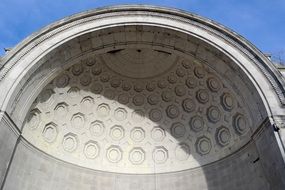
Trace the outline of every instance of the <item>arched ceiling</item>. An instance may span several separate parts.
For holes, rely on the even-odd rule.
[[[251,140],[251,136],[265,119],[273,114],[284,112],[283,108],[284,100],[282,81],[268,60],[256,49],[244,39],[212,21],[174,10],[140,6],[129,6],[84,13],[60,21],[29,37],[3,58],[3,66],[0,71],[0,88],[4,90],[0,97],[0,106],[14,122],[20,132],[20,136],[44,153],[61,160],[80,166],[102,171],[126,173],[164,173],[191,169],[209,164],[234,154]]]
[[[27,117],[23,130],[23,136],[32,144],[42,151],[61,160],[92,169],[103,171],[136,174],[175,172],[190,169],[214,162],[231,154],[238,150],[250,140],[252,119],[243,97],[238,94],[229,81],[221,76],[206,64],[192,57],[182,56],[167,49],[158,49],[138,43],[134,46],[130,45],[97,55],[93,55],[83,58],[64,70],[43,89],[33,104]]]

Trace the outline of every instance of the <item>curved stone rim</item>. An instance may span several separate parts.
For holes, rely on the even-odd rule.
[[[255,60],[252,60],[256,63],[260,63],[259,67],[265,75],[270,82],[274,89],[280,101],[284,106],[285,102],[285,96],[280,93],[285,91],[285,82],[278,79],[281,75],[278,71],[273,65],[264,55],[261,51],[246,39],[229,28],[213,20],[179,9],[149,5],[119,5],[115,6],[109,6],[98,8],[69,16],[53,23],[32,34],[26,38],[1,59],[2,64],[0,64],[0,81],[5,77],[7,73],[13,66],[9,66],[5,69],[5,65],[12,59],[19,56],[20,58],[24,55],[31,49],[35,46],[29,47],[29,44],[33,44],[35,40],[46,34],[63,26],[69,23],[82,19],[98,15],[102,15],[111,12],[111,11],[115,13],[126,11],[146,11],[161,14],[166,14],[180,17],[184,19],[188,19],[203,25],[222,34],[224,38],[228,38],[232,42],[236,43],[236,44],[241,47],[237,47],[249,57],[255,57],[259,59]],[[31,48],[24,52],[20,53],[22,50],[23,52],[27,47]],[[241,50],[241,48],[245,48],[246,52]]]

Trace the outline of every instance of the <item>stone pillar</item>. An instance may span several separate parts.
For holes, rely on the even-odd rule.
[[[0,112],[0,189],[2,189],[3,185],[4,185],[7,173],[9,169],[9,167],[13,157],[14,151],[19,135],[20,134],[18,129],[11,120],[8,115],[4,112]]]
[[[270,189],[275,190],[279,190],[284,189],[285,181],[285,167],[284,156],[285,130],[284,126],[279,118],[278,120],[267,119],[257,131],[253,136],[253,138],[255,141],[257,149],[259,153],[259,157],[254,162],[260,161],[262,164],[264,172],[270,184]]]

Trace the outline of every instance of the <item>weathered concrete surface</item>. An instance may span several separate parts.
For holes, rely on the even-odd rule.
[[[6,178],[7,172],[13,156],[14,150],[19,134],[19,133],[14,125],[11,121],[6,114],[0,112],[0,185],[1,183],[0,188],[4,185],[4,182]]]
[[[139,189],[162,190],[171,190],[175,189],[182,190],[186,190],[190,188],[194,190],[210,189],[211,190],[224,190],[231,189],[235,190],[244,189],[252,189],[265,190],[270,189],[269,184],[266,179],[263,172],[261,162],[257,162],[253,163],[257,156],[256,149],[252,143],[247,148],[228,158],[207,166],[187,171],[168,173],[169,174],[134,175],[110,173],[90,170],[85,169],[54,159],[27,145],[25,141],[21,141],[16,151],[15,157],[10,170],[4,190],[18,189],[25,190],[37,190],[64,189],[74,190],[78,189],[123,190]]]

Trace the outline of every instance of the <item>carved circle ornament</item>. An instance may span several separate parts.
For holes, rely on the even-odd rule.
[[[98,120],[97,120],[93,122],[92,122],[89,128],[90,134],[93,136],[98,137],[102,135],[103,135],[103,134],[105,130],[105,126],[103,122]]]
[[[239,113],[237,113],[234,117],[233,121],[233,125],[237,133],[241,135],[245,134],[247,131],[248,130],[246,118],[244,117],[245,116]]]
[[[122,85],[122,89],[125,91],[129,91],[132,87],[132,86],[128,81],[124,81]]]
[[[199,154],[203,156],[204,155],[209,154],[212,148],[211,140],[207,137],[205,136],[201,136],[203,137],[199,137],[196,142],[196,149]]]
[[[83,75],[80,79],[80,81],[81,85],[86,86],[87,86],[91,83],[92,79],[90,75],[84,74],[86,75]]]
[[[86,143],[84,148],[84,152],[85,156],[89,159],[93,159],[97,157],[98,157],[100,150],[98,143],[94,141],[90,141]]]
[[[183,60],[182,62],[182,66],[186,69],[191,69],[193,67],[191,62],[187,60]]]
[[[197,82],[195,78],[193,77],[188,77],[185,82],[188,88],[193,89],[197,86]]]
[[[179,85],[175,87],[175,92],[177,96],[184,96],[186,94],[186,90],[184,86],[183,85]]]
[[[195,101],[189,98],[185,99],[184,99],[182,103],[182,106],[185,112],[189,113],[194,111],[196,107]]]
[[[124,136],[125,135],[125,131],[123,127],[119,125],[117,125],[113,126],[110,130],[110,135],[113,140],[117,141],[121,140]]]
[[[68,152],[72,152],[75,151],[78,145],[77,135],[76,135],[72,133],[68,133],[70,134],[65,135],[62,143],[63,147],[64,150]]]
[[[156,83],[154,82],[148,82],[146,86],[146,89],[150,92],[154,91],[156,88]]]
[[[145,136],[145,131],[140,127],[136,127],[132,129],[131,132],[131,139],[136,142],[142,142],[140,141],[144,140]]]
[[[192,117],[189,124],[190,124],[190,128],[195,132],[199,132],[203,130],[204,128],[204,121],[202,117],[200,116],[196,116]]]
[[[107,117],[110,113],[110,109],[109,105],[108,105],[104,103],[102,104],[100,104],[97,108],[97,114],[101,117]]]
[[[168,90],[167,91],[163,91],[162,94],[162,98],[165,102],[169,102],[172,101],[173,97],[174,99],[174,95],[172,91]]]
[[[92,107],[93,107],[94,103],[94,99],[92,97],[88,96],[89,97],[84,97],[81,102],[83,106],[89,109]]]
[[[92,84],[91,85],[90,89],[92,93],[93,92],[95,94],[100,94],[103,90],[103,85],[97,82]]]
[[[171,133],[174,137],[179,138],[180,138],[184,136],[186,132],[185,126],[181,123],[179,122],[175,122],[177,123],[173,123],[171,127]]]
[[[100,65],[95,65],[92,69],[92,74],[96,76],[96,75],[100,75],[102,71],[102,67],[101,69]]]
[[[197,91],[196,96],[198,101],[203,104],[207,103],[209,100],[209,95],[207,91],[208,90],[202,89],[201,89]]]
[[[79,96],[79,92],[80,92],[79,88],[75,87],[71,87],[68,91],[68,95],[72,98],[75,98]]]
[[[130,152],[129,157],[130,162],[135,165],[138,165],[143,163],[145,159],[145,152],[142,148],[137,147],[133,148]]]
[[[153,152],[153,159],[155,163],[160,164],[161,164],[165,163],[168,159],[168,151],[165,147],[161,146],[162,147],[156,147]]]
[[[161,89],[163,89],[167,87],[168,85],[168,83],[163,79],[162,79],[158,81],[157,86]]]
[[[57,134],[58,133],[57,130],[57,125],[54,123],[50,123],[46,125],[42,133],[42,135],[45,141],[49,142],[50,143],[54,142],[56,140]]]
[[[62,88],[66,87],[69,83],[69,76],[66,74],[64,74],[62,75],[56,79],[56,85],[58,88]]]
[[[110,79],[110,78],[109,74],[105,73],[104,72],[101,76],[100,74],[100,78],[101,82],[105,83],[109,81]]]
[[[121,108],[117,108],[114,113],[114,116],[117,121],[122,121],[126,119],[127,118],[127,114],[128,114],[126,110],[127,109]]]
[[[155,105],[159,103],[159,99],[158,95],[154,94],[150,94],[147,99],[149,104],[151,105]]]
[[[231,94],[229,93],[224,93],[221,98],[221,103],[225,110],[229,111],[233,109],[234,107],[234,100]]]
[[[121,63],[123,68],[135,63],[128,63],[119,56],[125,57],[133,50],[122,52],[116,58],[112,58],[113,62],[105,55],[97,55],[77,63],[64,71],[48,84],[37,97],[27,116],[26,123],[23,129],[23,135],[34,145],[45,152],[65,161],[91,169],[111,172],[134,173],[154,173],[147,168],[154,165],[158,172],[175,172],[195,167],[193,159],[203,156],[206,164],[215,161],[215,154],[226,156],[237,149],[233,142],[244,143],[240,137],[249,135],[250,119],[246,113],[244,104],[231,87],[226,83],[209,68],[205,68],[190,60],[186,60],[174,55],[168,56],[166,65],[163,65],[163,72],[157,68],[149,74],[149,78],[145,77],[144,72],[148,72],[149,68],[142,70],[138,77],[134,77],[134,74],[124,75],[127,70],[115,70]],[[138,72],[136,65],[132,65],[131,70]],[[148,65],[143,59],[140,63]]]
[[[164,129],[158,126],[156,127],[154,127],[151,132],[151,136],[153,140],[158,142],[163,140],[165,137],[166,136],[165,131]]]
[[[221,117],[221,113],[218,107],[214,106],[212,106],[207,109],[207,114],[209,121],[215,123],[219,121]]]
[[[221,88],[221,86],[219,82],[216,78],[212,77],[211,77],[207,80],[207,84],[210,90],[214,92],[218,92]]]
[[[183,77],[187,74],[186,73],[185,69],[181,68],[177,68],[176,73],[178,77]]]
[[[124,94],[120,94],[118,97],[118,102],[122,104],[128,104],[130,99],[129,95],[126,93],[122,93]]]
[[[149,114],[149,118],[154,122],[159,122],[162,118],[163,116],[161,111],[159,111],[161,110],[156,108],[151,110],[150,110]]]
[[[83,128],[84,127],[85,119],[83,114],[81,113],[76,113],[76,114],[72,116],[71,121],[72,128],[73,127],[77,129]]]
[[[122,157],[122,153],[123,153],[120,147],[118,146],[113,145],[111,146],[107,149],[106,156],[109,162],[113,163],[117,163],[121,161]]]
[[[96,59],[88,59],[83,61],[86,65],[91,67],[91,66],[95,65],[97,63]],[[97,65],[96,68],[97,67],[98,67]],[[98,65],[100,64],[97,64]]]
[[[172,74],[168,76],[168,79],[169,83],[173,84],[177,82],[177,75],[173,74]]]
[[[134,85],[134,90],[137,92],[142,92],[144,89],[144,85],[141,83],[136,83],[138,84]]]
[[[73,66],[71,70],[73,74],[73,75],[78,76],[82,73],[83,73],[84,68],[81,64],[77,64]]]
[[[110,81],[111,86],[114,88],[118,88],[121,84],[121,80],[117,78],[112,78]]]
[[[169,118],[173,119],[178,117],[180,113],[180,111],[178,107],[179,106],[173,105],[169,105],[166,110],[166,113]]]
[[[201,67],[195,67],[194,72],[194,74],[197,76],[195,77],[202,78],[206,75],[205,70]]]
[[[218,128],[216,132],[216,138],[218,142],[218,144],[222,145],[220,146],[225,146],[229,144],[230,142],[231,137],[231,133],[230,133],[229,129],[223,126],[223,127]]]
[[[140,106],[144,105],[145,101],[145,97],[142,95],[140,94],[138,94],[134,96],[133,101],[134,105],[139,106]]]

